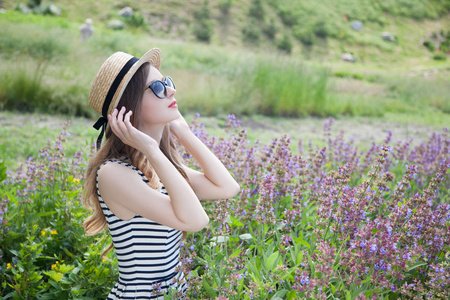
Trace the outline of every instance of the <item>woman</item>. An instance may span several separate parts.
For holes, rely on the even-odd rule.
[[[91,90],[89,103],[91,107],[102,115],[94,127],[102,130],[97,141],[98,151],[89,164],[87,171],[84,203],[86,207],[94,207],[94,213],[84,223],[87,234],[98,234],[108,225],[117,256],[119,268],[119,279],[107,299],[162,299],[169,289],[176,289],[178,295],[182,296],[187,288],[183,274],[180,270],[179,245],[184,231],[198,232],[208,224],[209,219],[198,199],[221,199],[234,197],[239,191],[239,186],[216,156],[194,135],[178,110],[175,85],[170,77],[163,77],[159,70],[161,59],[160,50],[155,48],[149,51],[140,59],[122,52],[115,53],[105,61],[94,80]],[[193,170],[183,165],[170,133],[184,146],[197,161],[203,172]],[[107,137],[104,145],[100,148],[103,132]]]

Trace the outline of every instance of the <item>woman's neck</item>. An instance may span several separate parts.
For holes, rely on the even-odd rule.
[[[144,127],[139,127],[138,129],[152,138],[160,145],[161,139],[165,124],[154,124],[156,125],[152,125]]]

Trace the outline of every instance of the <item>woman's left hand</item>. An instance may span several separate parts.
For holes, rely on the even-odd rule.
[[[190,130],[189,126],[182,115],[180,113],[180,116],[176,119],[170,122],[169,123],[169,127],[171,132],[178,137],[178,134],[180,134],[183,132],[181,131]]]

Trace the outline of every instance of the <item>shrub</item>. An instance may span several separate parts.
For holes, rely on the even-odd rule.
[[[288,35],[286,34],[284,34],[283,37],[277,44],[278,49],[279,49],[286,52],[290,54],[292,50],[292,46],[293,46],[291,41]]]
[[[221,0],[219,3],[219,8],[223,15],[228,15],[229,11],[231,8],[233,0]]]
[[[314,33],[317,37],[325,39],[329,35],[326,22],[322,20],[320,20],[315,23],[313,31]]]
[[[265,13],[264,8],[262,2],[262,0],[251,0],[250,6],[249,8],[248,15],[250,18],[254,18],[256,20],[263,21],[264,19]]]
[[[295,38],[301,42],[304,46],[309,47],[310,47],[315,44],[315,39],[316,41],[315,35],[312,30],[298,26],[294,28],[294,30],[293,34]]]
[[[295,13],[295,12],[290,5],[285,5],[287,6],[278,6],[277,9],[277,13],[281,19],[281,20],[285,26],[291,27],[298,24],[298,17]]]
[[[249,19],[242,29],[242,38],[244,42],[247,42],[251,44],[258,44],[260,40],[262,35],[260,27],[259,27],[253,19]]]
[[[210,11],[209,6],[207,0],[205,0],[201,6],[194,13],[195,18],[193,28],[193,32],[196,38],[200,41],[209,42],[213,33],[213,28],[210,19]]]
[[[439,60],[443,61],[447,59],[447,54],[442,52],[439,52],[433,55],[433,57],[434,60]]]
[[[277,26],[275,25],[275,21],[272,19],[271,18],[268,24],[264,24],[263,29],[262,27],[263,32],[270,40],[274,40],[277,32],[278,30]]]
[[[23,299],[34,299],[105,298],[116,279],[117,264],[102,260],[100,254],[105,245],[106,240],[96,244],[96,239],[85,235],[82,223],[87,214],[85,209],[80,206],[81,190],[87,159],[91,150],[87,149],[86,153],[79,151],[71,158],[65,157],[64,144],[69,135],[66,129],[67,123],[58,137],[41,150],[37,156],[29,158],[14,174],[8,173],[8,178],[0,184],[0,209],[3,216],[0,234],[0,266],[2,270],[0,277],[0,294],[6,298]]]
[[[134,12],[132,16],[128,17],[122,17],[121,19],[124,23],[130,27],[135,28],[140,28],[146,30],[148,29],[148,24],[142,14]]]
[[[434,43],[430,42],[432,41],[427,40],[423,42],[423,46],[425,46],[428,50],[433,52],[435,49],[435,47]]]
[[[42,1],[43,0],[28,0],[28,6],[32,7],[36,7],[41,5]]]

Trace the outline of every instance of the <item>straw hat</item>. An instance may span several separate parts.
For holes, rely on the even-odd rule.
[[[152,63],[150,64],[159,70],[161,63],[161,51],[157,48],[153,48],[144,54],[140,59],[123,52],[117,52],[112,55],[104,62],[93,81],[89,97],[89,105],[97,112],[102,115],[94,125],[97,130],[103,128],[97,140],[97,148],[99,148],[105,129],[107,122],[107,115],[111,113],[116,108],[121,97],[129,82],[141,65],[147,62]]]

